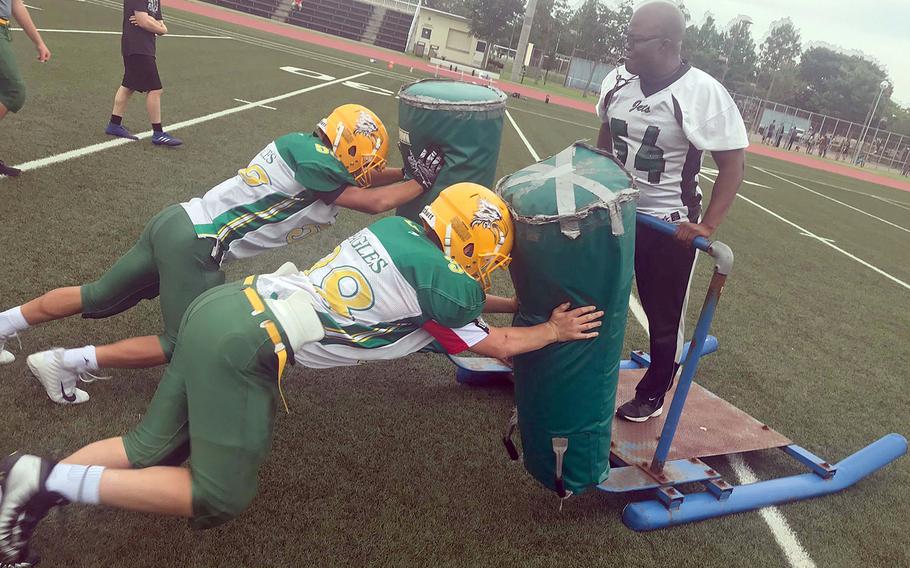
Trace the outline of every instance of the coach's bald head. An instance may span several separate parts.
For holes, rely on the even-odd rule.
[[[685,34],[686,24],[685,17],[677,5],[664,1],[655,1],[641,5],[634,13],[628,27],[625,65],[628,71],[638,75],[644,80],[656,80],[677,70],[681,62],[680,54],[682,41]]]

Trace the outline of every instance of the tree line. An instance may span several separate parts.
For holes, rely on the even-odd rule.
[[[764,98],[810,111],[860,123],[865,121],[883,80],[891,80],[881,65],[862,56],[823,46],[804,46],[799,30],[788,17],[772,23],[760,44],[756,42],[750,19],[740,18],[723,27],[709,14],[701,24],[694,23],[683,2],[679,4],[688,21],[682,54],[690,63],[717,78],[732,92]],[[543,55],[542,66],[549,67],[558,55],[579,57],[616,64],[622,56],[624,47],[624,32],[633,11],[630,0],[586,0],[575,9],[570,8],[567,0],[538,0],[530,40]],[[525,8],[524,0],[424,0],[425,6],[461,15],[469,18],[472,34],[489,42],[516,48]],[[903,107],[890,98],[893,86],[884,91],[872,125],[910,136],[910,107]]]

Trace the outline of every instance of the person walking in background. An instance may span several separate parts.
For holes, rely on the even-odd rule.
[[[809,135],[807,140],[806,149],[807,154],[812,154],[814,147],[816,143],[816,134],[813,130]]]
[[[105,130],[106,134],[138,141],[138,137],[129,132],[122,124],[122,118],[133,92],[146,92],[146,108],[153,130],[152,142],[156,145],[169,146],[180,146],[182,141],[164,131],[161,122],[161,98],[163,90],[156,63],[156,42],[157,36],[166,34],[168,30],[162,18],[160,0],[124,0],[123,20],[121,46],[124,65],[124,74],[122,82],[115,95],[110,121]]]
[[[0,119],[4,118],[8,112],[16,113],[23,107],[26,97],[25,85],[20,74],[11,45],[10,28],[10,17],[14,18],[29,38],[33,42],[38,53],[37,60],[44,63],[50,59],[51,53],[46,46],[31,19],[27,8],[21,0],[0,0]],[[0,159],[0,175],[14,177],[22,173],[19,169],[7,165]]]
[[[775,138],[775,147],[780,147],[781,145],[782,139],[784,135],[784,125],[781,125],[777,130],[777,132]]]

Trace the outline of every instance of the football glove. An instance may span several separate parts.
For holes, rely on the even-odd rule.
[[[411,149],[407,146],[400,143],[399,146],[403,159],[405,176],[415,180],[422,187],[424,191],[429,191],[433,186],[445,162],[445,157],[442,148],[437,145],[432,145],[422,149],[419,155],[415,157]]]

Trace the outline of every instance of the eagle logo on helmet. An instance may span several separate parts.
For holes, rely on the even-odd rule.
[[[380,129],[369,113],[361,111],[358,115],[354,128],[354,134],[361,135],[370,136]]]
[[[503,241],[503,230],[504,228],[502,224],[503,218],[502,214],[496,206],[484,199],[478,199],[478,207],[473,216],[471,223],[471,227],[482,227],[488,229],[493,232],[498,243]]]

